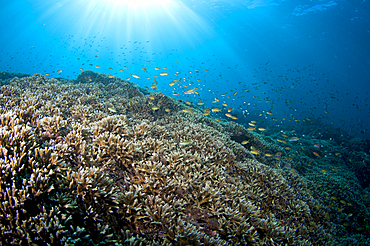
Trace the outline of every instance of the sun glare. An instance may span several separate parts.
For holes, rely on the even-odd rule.
[[[171,2],[171,0],[105,0],[106,2],[114,4],[116,6],[118,5],[130,7],[146,7],[156,5],[165,5]]]

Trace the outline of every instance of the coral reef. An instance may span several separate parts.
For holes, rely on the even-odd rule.
[[[8,80],[13,79],[15,77],[21,78],[23,77],[27,77],[31,76],[28,74],[16,73],[12,73],[1,71],[0,72],[0,77],[1,85],[7,84]]]
[[[335,234],[342,229],[325,216],[328,210],[319,190],[299,174],[288,170],[275,159],[266,157],[263,153],[273,153],[285,150],[270,138],[249,132],[242,126],[232,122],[216,122],[210,117],[206,117],[200,109],[183,104],[159,93],[150,93],[123,80],[88,71],[80,74],[77,80],[67,80],[47,79],[41,75],[12,80],[0,89],[0,169],[1,173],[0,182],[0,244],[9,245],[123,245],[247,245],[337,245],[346,241]],[[251,154],[251,147],[260,151],[260,155]],[[243,140],[248,141],[247,145],[240,144]]]

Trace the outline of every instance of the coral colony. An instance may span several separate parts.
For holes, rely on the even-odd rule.
[[[244,126],[222,119],[217,121],[201,108],[177,101],[160,93],[152,93],[120,78],[84,70],[76,80],[48,78],[41,75],[3,80],[0,92],[0,201],[0,245],[338,245],[352,242],[348,235],[354,230],[360,235],[366,235],[366,226],[363,222],[369,218],[369,212],[364,208],[365,200],[359,201],[359,188],[354,185],[355,178],[342,185],[340,172],[332,171],[329,166],[323,172],[315,166],[320,157],[316,156],[298,158],[287,155],[289,140],[276,141],[270,137],[247,130]],[[317,170],[306,176],[300,174],[304,169]],[[358,242],[369,242],[358,236]],[[312,147],[318,153],[319,147]]]

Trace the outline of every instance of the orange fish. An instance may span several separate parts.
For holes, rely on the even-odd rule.
[[[62,73],[62,70],[58,70],[55,72],[59,73]]]
[[[313,154],[319,158],[321,158],[321,157],[317,152],[313,152]]]

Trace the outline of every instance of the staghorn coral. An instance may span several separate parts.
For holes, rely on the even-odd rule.
[[[289,244],[306,245],[335,244],[340,241],[329,237],[336,232],[330,221],[323,220],[325,211],[316,207],[321,203],[306,181],[296,174],[264,165],[262,156],[258,156],[253,161],[248,150],[239,143],[241,138],[250,141],[252,145],[264,152],[279,150],[278,146],[270,146],[269,141],[246,131],[242,126],[228,122],[217,123],[212,118],[203,116],[200,109],[192,108],[192,114],[181,111],[189,107],[159,93],[148,93],[127,83],[90,72],[81,74],[79,78],[71,83],[61,83],[55,79],[48,80],[41,75],[13,80],[0,92],[20,91],[10,97],[6,94],[1,94],[1,173],[1,194],[2,202],[0,212],[1,239],[3,244],[37,244],[43,240],[50,244],[57,242],[64,244],[123,244],[138,245],[146,244],[177,245],[234,245],[239,244],[274,245]],[[192,140],[188,145],[180,144],[187,140]],[[153,110],[154,105],[160,109]]]
[[[51,148],[41,148],[37,143],[35,137],[35,129],[26,125],[11,111],[0,116],[0,140],[1,148],[0,171],[1,175],[0,182],[0,198],[1,202],[0,213],[0,244],[5,245],[56,245],[60,244],[67,245],[76,245],[76,243],[91,244],[103,242],[110,244],[117,242],[110,239],[115,231],[116,222],[114,214],[118,207],[116,199],[118,189],[112,183],[98,167],[73,169],[66,163],[59,158],[57,153]]]

